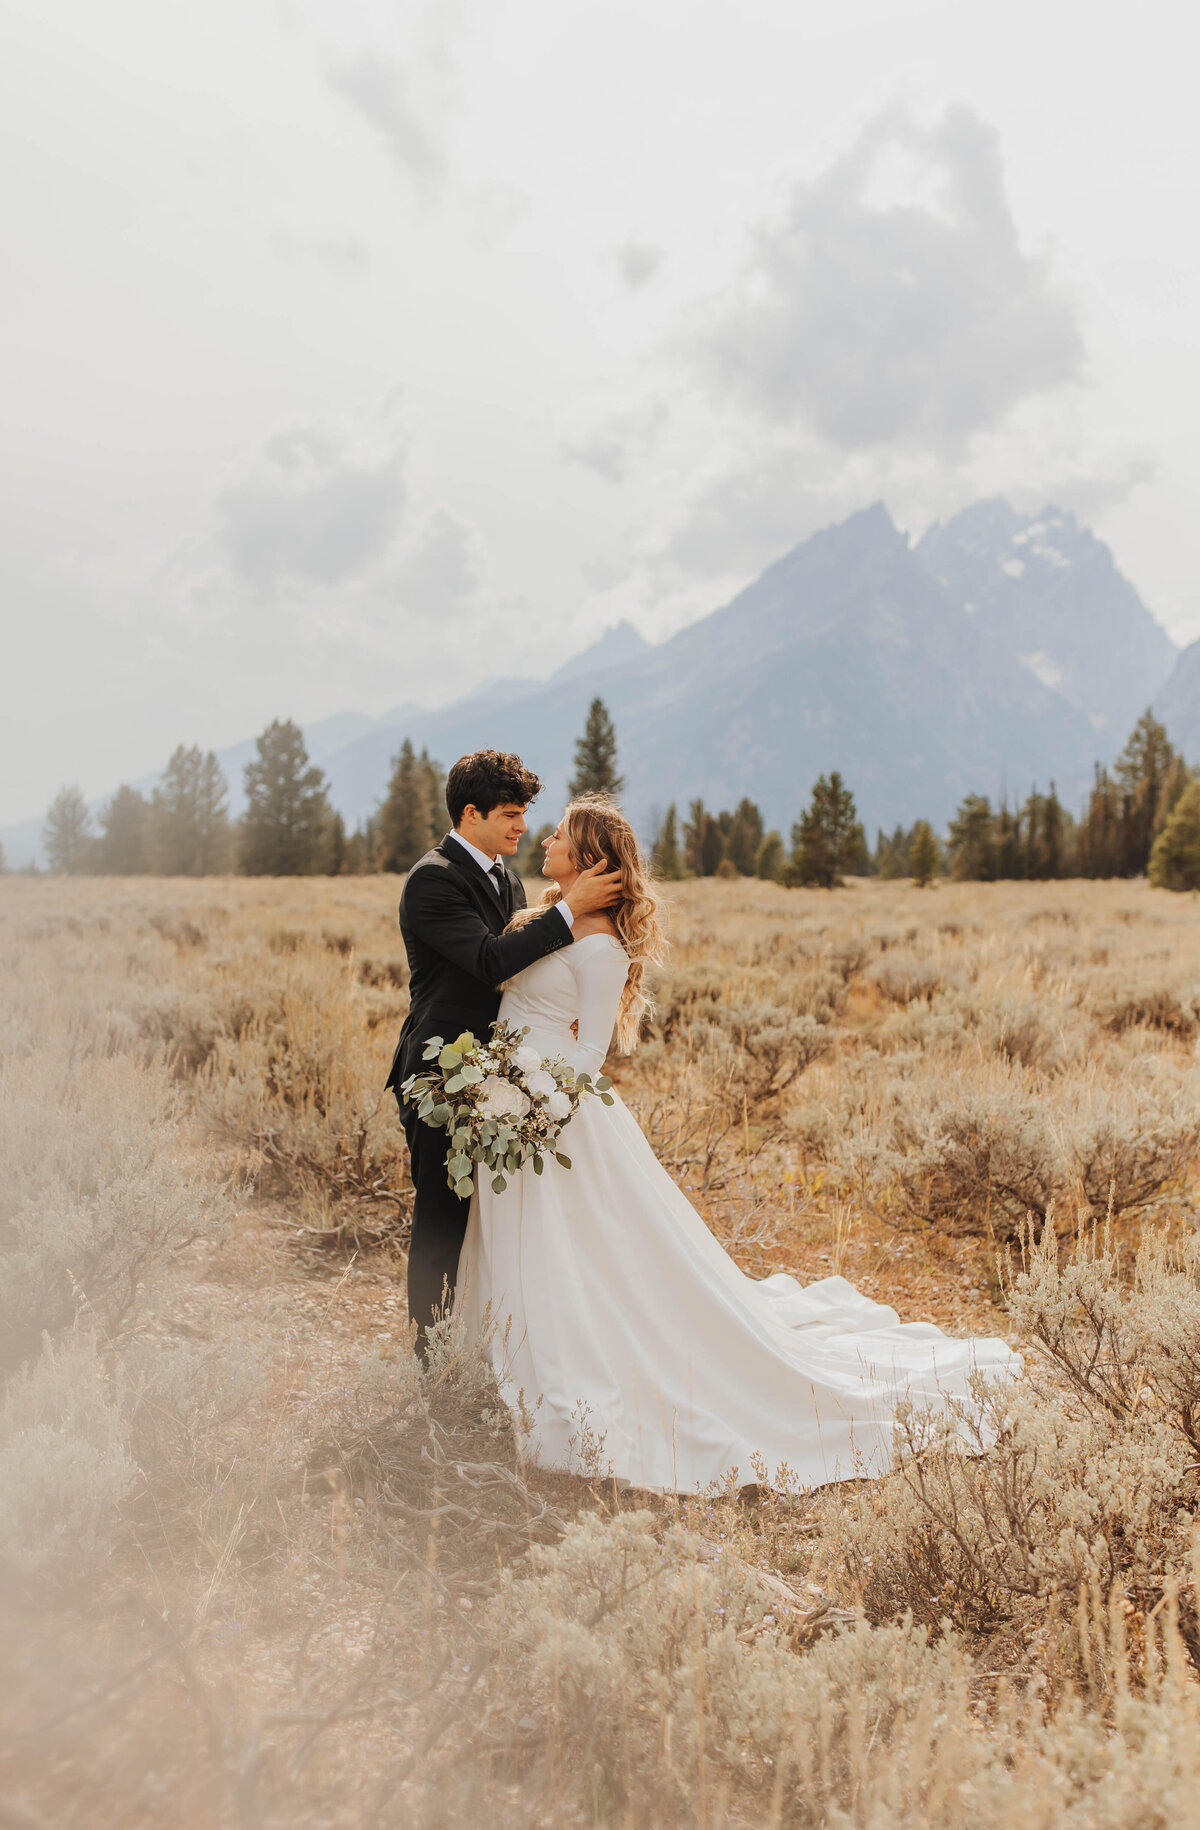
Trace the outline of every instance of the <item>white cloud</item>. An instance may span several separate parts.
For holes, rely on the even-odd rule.
[[[372,461],[345,455],[340,440],[325,427],[293,427],[271,439],[264,449],[263,473],[258,479],[230,486],[218,495],[215,505],[218,546],[236,577],[252,587],[266,590],[295,580],[328,587],[358,576],[387,552],[400,526],[406,495],[401,454],[393,448]]]
[[[613,263],[620,279],[633,292],[639,290],[651,282],[659,273],[666,255],[661,245],[631,236],[613,251]]]
[[[352,59],[331,67],[327,77],[333,89],[351,103],[365,121],[383,138],[394,161],[417,185],[433,188],[445,177],[446,162],[440,143],[413,98],[413,84],[409,73],[396,61],[377,51],[365,50]]]
[[[462,611],[474,595],[478,583],[477,560],[473,535],[464,522],[443,507],[429,516],[417,545],[401,560],[388,580],[389,595],[393,589],[402,606],[420,615],[435,617]]]
[[[929,128],[895,108],[868,125],[851,149],[814,180],[794,185],[782,214],[755,229],[750,256],[736,284],[709,305],[708,320],[692,348],[700,370],[717,392],[769,423],[802,426],[842,452],[901,444],[953,458],[978,431],[993,427],[1023,398],[1068,384],[1081,374],[1082,343],[1073,306],[1055,284],[1046,257],[1022,251],[1004,191],[997,134],[968,108],[958,106]]]

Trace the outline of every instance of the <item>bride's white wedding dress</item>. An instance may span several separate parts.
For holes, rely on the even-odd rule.
[[[460,1270],[458,1305],[474,1338],[498,1323],[489,1348],[508,1398],[522,1394],[535,1419],[526,1449],[541,1466],[576,1470],[588,1459],[582,1423],[602,1439],[599,1464],[618,1478],[652,1490],[693,1491],[737,1469],[743,1482],[754,1480],[751,1457],[760,1454],[772,1475],[784,1462],[807,1487],[882,1471],[890,1464],[893,1420],[899,1405],[970,1398],[971,1372],[1013,1375],[1020,1359],[999,1339],[952,1340],[931,1324],[901,1324],[895,1311],[863,1295],[841,1276],[803,1285],[783,1272],[755,1281],[739,1271],[655,1156],[628,1108],[587,1098],[561,1136],[570,1171],[548,1158],[540,1177],[528,1166],[497,1195],[484,1177],[473,1199]],[[527,1041],[546,1057],[562,1056],[579,1071],[599,1072],[610,1041],[629,961],[614,937],[596,933],[542,959],[509,982],[499,1018],[530,1031]]]

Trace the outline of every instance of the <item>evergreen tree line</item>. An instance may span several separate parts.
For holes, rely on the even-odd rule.
[[[820,777],[788,837],[766,829],[760,808],[746,796],[732,810],[710,811],[702,799],[692,800],[682,821],[673,802],[657,825],[651,856],[660,877],[756,877],[791,885],[832,887],[848,873],[911,878],[923,886],[940,873],[975,881],[1150,875],[1150,881],[1173,888],[1200,888],[1200,782],[1172,746],[1163,725],[1147,710],[1111,770],[1098,765],[1087,806],[1078,821],[1062,806],[1052,783],[1047,794],[1035,790],[1015,810],[973,793],[961,802],[943,845],[926,819],[878,836],[870,852],[852,795],[838,772]],[[239,822],[229,819],[227,786],[214,754],[179,745],[150,797],[123,785],[101,810],[96,831],[79,788],[63,788],[46,816],[45,845],[52,870],[70,873],[204,875],[236,870],[249,875],[304,875],[407,870],[445,830],[444,777],[440,766],[405,738],[393,761],[386,792],[375,812],[352,833],[329,803],[324,775],[309,759],[298,725],[276,719],[261,734],[245,771],[246,809]],[[602,700],[595,698],[576,748],[569,792],[620,795],[623,787],[612,720]],[[540,846],[553,827],[545,824],[527,833],[514,863],[532,876],[540,869]]]
[[[967,795],[950,824],[946,853],[948,873],[960,880],[990,881],[1020,879],[1149,877],[1152,882],[1171,888],[1200,887],[1200,783],[1169,740],[1165,727],[1148,710],[1142,715],[1112,769],[1097,765],[1087,803],[1078,821],[1062,807],[1052,784],[1047,795],[1033,790],[1021,808],[992,807],[986,796]]]
[[[865,839],[852,794],[836,770],[815,783],[810,803],[791,828],[789,845],[778,830],[766,831],[761,811],[754,801],[744,797],[733,811],[709,812],[701,798],[690,802],[686,820],[680,824],[676,803],[671,804],[658,824],[651,857],[658,876],[670,881],[689,876],[754,877],[794,885],[833,887],[846,873],[862,873],[870,866]]]
[[[386,792],[377,809],[352,834],[330,804],[324,773],[310,761],[300,728],[291,720],[275,720],[262,731],[244,775],[247,806],[239,821],[229,818],[227,783],[214,753],[178,745],[150,796],[123,784],[101,809],[95,825],[79,787],[63,787],[47,812],[43,840],[51,870],[67,874],[199,876],[228,873],[281,876],[407,871],[446,831],[445,778],[440,766],[405,738],[393,760]],[[618,773],[615,731],[603,701],[594,699],[577,746],[570,792],[619,793],[624,784]],[[553,829],[526,835],[522,853],[528,864],[538,841]]]

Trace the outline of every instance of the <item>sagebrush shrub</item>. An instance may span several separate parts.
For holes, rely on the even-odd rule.
[[[220,1227],[228,1210],[220,1189],[198,1173],[183,1145],[178,1100],[165,1073],[123,1058],[90,1059],[49,1041],[41,1053],[29,1060],[0,1062],[0,1157],[6,1169],[0,1192],[0,1348],[7,1365],[19,1364],[36,1352],[42,1333],[62,1331],[83,1310],[106,1339],[115,1342],[129,1321],[142,1291],[186,1241]]]
[[[92,1338],[82,1335],[47,1344],[39,1359],[8,1383],[0,1427],[0,1560],[24,1577],[86,1580],[108,1556],[120,1530],[119,1506],[135,1488],[137,1470],[128,1445],[126,1427]]]

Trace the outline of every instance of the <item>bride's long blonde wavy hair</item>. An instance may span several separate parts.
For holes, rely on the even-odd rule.
[[[619,870],[623,877],[621,900],[607,911],[631,963],[619,1006],[616,1027],[619,1048],[627,1054],[637,1046],[643,1020],[654,1008],[645,987],[647,967],[664,959],[667,945],[658,916],[658,902],[649,867],[630,823],[613,801],[601,795],[582,795],[569,802],[563,817],[563,830],[573,863],[581,871],[605,859],[609,870]],[[515,914],[508,926],[521,926],[563,898],[560,886],[551,884],[536,904]]]

